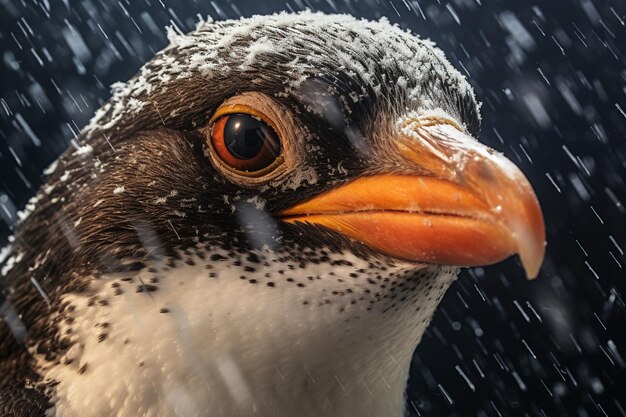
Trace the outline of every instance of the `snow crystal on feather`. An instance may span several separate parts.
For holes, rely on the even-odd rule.
[[[7,245],[0,250],[0,264],[2,264],[7,258],[11,250],[11,245]]]
[[[286,70],[281,73],[286,91],[275,93],[284,96],[296,90],[314,71],[321,62],[332,62],[333,66],[346,73],[357,76],[377,94],[381,91],[380,83],[393,83],[375,70],[382,65],[397,65],[415,80],[406,95],[423,109],[433,108],[441,105],[431,91],[451,88],[474,100],[473,91],[463,76],[454,69],[434,43],[420,39],[383,19],[377,22],[360,20],[348,15],[328,15],[306,11],[295,14],[285,13],[217,22],[200,22],[195,31],[185,35],[172,28],[167,31],[170,44],[152,60],[142,67],[137,75],[127,83],[116,83],[112,90],[113,96],[95,115],[83,132],[88,136],[116,127],[122,119],[132,119],[142,112],[153,107],[158,111],[159,98],[155,94],[176,94],[174,88],[180,88],[181,82],[192,77],[198,77],[210,83],[213,75],[224,77],[248,71],[257,71],[259,78],[268,76],[258,69],[272,65],[271,57],[294,57]],[[402,79],[404,87],[407,80]]]

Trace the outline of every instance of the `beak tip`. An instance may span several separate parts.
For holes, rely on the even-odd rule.
[[[525,187],[521,188],[521,198],[510,198],[509,201],[514,202],[510,209],[506,211],[508,214],[503,223],[508,227],[512,234],[514,252],[518,254],[526,274],[527,279],[531,280],[535,279],[539,275],[545,255],[546,245],[546,232],[543,214],[537,198],[529,183],[524,181]]]
[[[537,278],[540,272],[544,257],[545,253],[546,242],[545,240],[540,244],[529,248],[529,250],[521,250],[519,253],[520,258],[528,280],[533,280]]]
[[[540,269],[540,265],[539,267],[535,266],[531,266],[526,264],[524,264],[524,269],[526,274],[526,278],[529,280],[535,280],[538,276]]]

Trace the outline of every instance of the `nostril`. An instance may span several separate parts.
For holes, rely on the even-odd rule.
[[[496,177],[495,172],[490,164],[483,163],[484,159],[479,156],[474,156],[473,161],[475,165],[474,172],[480,179],[488,181],[495,181]]]

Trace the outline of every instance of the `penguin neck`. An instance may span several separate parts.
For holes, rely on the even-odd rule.
[[[407,265],[389,266],[384,273],[367,270],[372,264],[349,254],[332,255],[328,263],[311,263],[298,268],[279,256],[268,262],[247,263],[246,257],[235,259],[229,253],[214,253],[182,260],[173,268],[148,268],[131,275],[105,275],[92,280],[89,291],[78,294],[67,294],[62,300],[73,307],[64,309],[66,325],[58,330],[68,334],[72,346],[59,363],[52,364],[40,359],[40,370],[47,382],[55,383],[55,413],[68,417],[84,416],[84,410],[93,410],[94,414],[127,417],[138,415],[181,415],[225,417],[244,416],[327,416],[331,417],[374,416],[402,417],[404,408],[404,394],[412,353],[426,327],[439,300],[457,272],[453,268],[407,277]],[[395,295],[382,292],[394,285],[400,286]]]
[[[306,373],[299,387],[292,388],[296,406],[309,412],[299,415],[344,417],[361,416],[379,416],[400,417],[404,415],[405,403],[405,392],[412,355],[422,333],[422,329],[414,328],[403,334],[387,334],[384,341],[372,335],[361,337],[368,333],[362,330],[355,330],[362,334],[358,337],[350,336],[343,340],[327,340],[326,343],[332,343],[333,347],[327,350],[322,337],[319,344],[311,348],[326,352],[322,355],[311,355],[312,363],[306,366]],[[395,326],[396,322],[388,325]]]

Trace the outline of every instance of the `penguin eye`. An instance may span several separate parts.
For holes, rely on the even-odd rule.
[[[217,107],[207,123],[198,129],[206,144],[205,153],[217,172],[230,182],[246,187],[254,187],[283,178],[292,171],[300,157],[293,139],[302,137],[303,133],[296,125],[291,111],[273,98],[259,92],[249,91],[228,98]]]
[[[210,139],[212,147],[221,161],[229,167],[245,175],[251,175],[264,174],[278,161],[281,154],[281,144],[278,136],[274,129],[258,115],[243,113],[231,113],[219,116],[215,119],[211,127]]]

